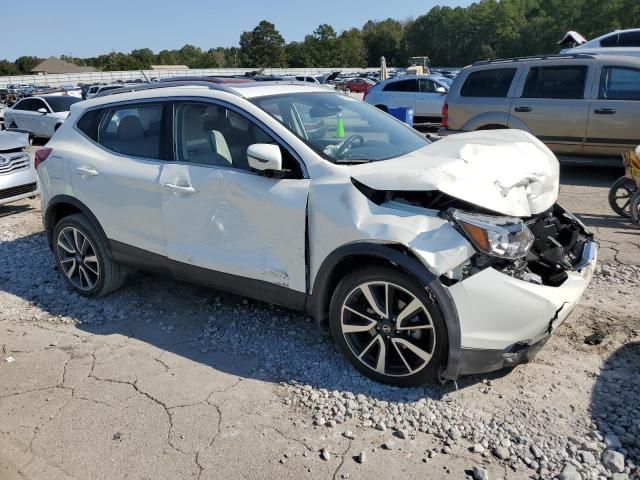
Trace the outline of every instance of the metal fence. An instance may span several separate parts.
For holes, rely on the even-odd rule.
[[[100,82],[111,83],[118,80],[129,81],[140,79],[165,78],[169,77],[190,75],[197,76],[226,76],[243,75],[247,72],[258,70],[257,68],[213,68],[211,69],[152,70],[116,71],[61,74],[47,74],[12,76],[0,77],[0,86],[25,84],[32,85],[48,85],[54,87],[68,84],[89,83],[96,83]],[[267,75],[317,75],[328,74],[335,71],[341,71],[359,73],[378,70],[374,68],[277,68],[267,68],[263,73]]]

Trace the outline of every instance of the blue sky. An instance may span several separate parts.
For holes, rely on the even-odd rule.
[[[199,0],[109,0],[102,2],[79,0],[30,0],[24,21],[2,21],[3,39],[0,57],[12,60],[23,55],[46,56],[64,54],[83,57],[114,51],[128,52],[134,49],[148,47],[155,51],[179,48],[188,42],[207,50],[212,47],[237,45],[241,33],[254,27],[263,19],[274,22],[287,41],[300,40],[321,23],[328,23],[339,31],[353,27],[360,27],[369,19],[416,17],[427,12],[433,5],[464,6],[470,4],[471,0],[301,0],[295,1],[261,0]]]

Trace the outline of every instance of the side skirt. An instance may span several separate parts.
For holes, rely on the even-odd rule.
[[[296,310],[304,311],[307,300],[307,294],[264,281],[239,276],[207,269],[172,260],[162,255],[157,254],[113,240],[109,240],[112,254],[115,261],[138,269],[155,272],[171,276],[177,279],[252,298],[261,301],[278,305]]]

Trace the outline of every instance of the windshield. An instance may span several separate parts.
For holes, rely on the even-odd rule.
[[[49,105],[54,112],[65,112],[70,111],[71,105],[82,100],[76,97],[64,96],[57,96],[55,97],[48,97],[46,100]]]
[[[252,100],[256,105],[271,115],[304,141],[324,158],[335,163],[359,163],[384,160],[401,156],[419,149],[430,143],[425,137],[375,107],[347,96],[330,92],[324,93],[310,92],[261,97]]]

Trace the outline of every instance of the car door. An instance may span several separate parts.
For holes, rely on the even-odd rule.
[[[423,122],[436,122],[441,121],[442,115],[442,108],[446,93],[437,92],[439,85],[430,79],[420,78],[418,81],[419,91],[416,95],[414,117],[418,123]]]
[[[107,236],[113,242],[114,254],[126,255],[139,261],[147,258],[143,254],[131,253],[133,248],[166,256],[166,246],[162,213],[160,174],[165,161],[172,159],[171,102],[154,101],[146,102],[125,103],[86,112],[76,123],[76,128],[85,134],[89,141],[74,146],[73,150],[62,152],[68,165],[74,195],[86,205],[99,220]]]
[[[48,104],[42,98],[33,98],[34,104],[34,110],[32,120],[32,131],[35,136],[44,137],[50,138],[53,134],[53,126],[57,119],[52,116],[52,110]],[[39,111],[40,109],[46,109],[46,114]]]
[[[301,166],[286,147],[263,128],[234,108],[218,104],[199,101],[183,101],[175,104],[176,162],[166,165],[161,176],[163,213],[169,257],[176,262],[174,274],[179,277],[200,278],[202,282],[269,301],[267,293],[284,288],[301,293],[306,292],[305,242],[307,199],[310,181],[302,175]],[[248,167],[247,147],[255,143],[277,143],[293,173],[290,177],[260,174]]]
[[[418,78],[412,78],[395,82],[394,83],[394,90],[391,95],[390,108],[413,108],[415,113],[416,101],[416,97],[419,91]]]
[[[26,98],[17,103],[9,112],[9,119],[6,125],[9,127],[15,124],[16,128],[27,130],[33,133],[34,125],[35,113],[37,102],[32,98]]]
[[[640,117],[640,68],[636,68],[617,65],[608,65],[604,59],[600,68],[589,110],[589,118],[585,143],[584,153],[608,156],[618,156],[623,152],[634,148],[640,144],[640,129],[637,124]]]
[[[573,61],[569,64],[536,65],[529,68],[519,93],[512,103],[509,123],[516,128],[523,124],[530,132],[541,140],[557,153],[577,154],[582,152],[587,125],[589,102],[586,95],[587,86],[591,84],[593,76],[593,63]]]

